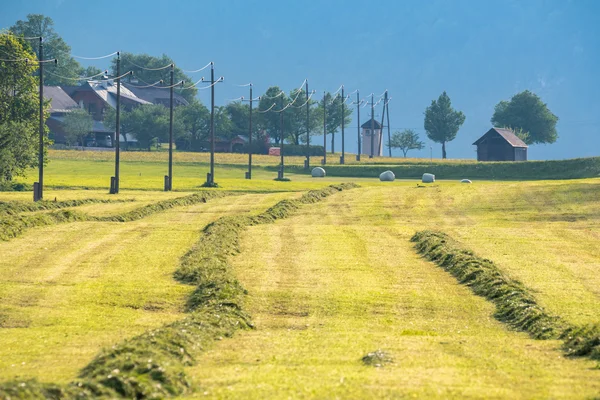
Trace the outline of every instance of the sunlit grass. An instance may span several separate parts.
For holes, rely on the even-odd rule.
[[[598,273],[600,262],[595,244],[599,227],[600,205],[594,198],[600,186],[598,179],[575,182],[444,184],[423,188],[401,183],[344,192],[316,206],[302,210],[302,215],[268,226],[253,227],[246,233],[241,254],[233,259],[239,279],[250,292],[247,310],[256,317],[257,330],[219,343],[190,372],[202,389],[191,397],[238,398],[396,398],[401,397],[476,398],[587,398],[600,394],[600,370],[594,369],[595,363],[584,359],[564,359],[559,342],[531,340],[526,334],[514,332],[493,318],[494,305],[474,295],[441,268],[417,256],[409,240],[414,231],[430,227],[451,232],[484,256],[496,260],[506,272],[534,288],[536,297],[551,311],[573,322],[599,321]],[[363,366],[360,359],[369,352],[379,349],[387,351],[395,361],[381,369]],[[555,219],[566,210],[586,217],[570,224]],[[533,234],[539,238],[513,247],[518,238]],[[577,234],[576,242],[564,233]]]
[[[282,194],[233,196],[211,200],[207,203],[165,211],[135,222],[123,223],[82,222],[36,229],[20,238],[0,243],[0,362],[0,381],[18,377],[36,377],[45,382],[67,382],[75,377],[79,369],[86,365],[101,348],[174,320],[182,318],[185,300],[192,288],[175,282],[172,277],[180,258],[197,239],[199,232],[205,225],[221,216],[233,213],[263,210],[281,199],[296,194]]]

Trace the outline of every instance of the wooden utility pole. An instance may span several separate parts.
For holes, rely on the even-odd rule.
[[[249,142],[248,140],[249,146],[249,153],[248,151],[249,161],[247,179],[251,179],[252,171],[252,138],[253,134],[252,129],[252,118],[253,96],[253,88],[252,83],[250,83],[249,88],[250,95],[249,104]]]
[[[214,125],[214,72],[214,65],[211,61],[211,104],[210,127],[210,174],[207,178],[207,182],[210,186],[214,186],[214,156],[215,148]]]
[[[386,111],[385,106],[385,101],[387,101],[387,89],[384,93],[384,103],[383,107],[381,123],[381,127],[379,137],[379,143],[378,156],[382,156],[383,154],[383,146],[382,142],[383,136],[383,130],[385,115]],[[388,140],[388,144],[389,146],[389,142]]]
[[[308,86],[308,79],[307,79],[305,84],[306,98],[306,132],[307,138],[306,137],[307,142],[306,145],[306,152],[305,169],[308,170],[310,169],[310,132],[309,125],[310,127],[309,121],[310,115],[309,117],[310,109],[309,99]]]
[[[374,93],[370,96],[372,97],[371,104],[371,129],[370,133],[371,135],[371,140],[370,142],[371,146],[369,158],[373,158],[374,154],[374,121],[375,123],[374,116]]]
[[[165,182],[165,191],[172,191],[172,182],[173,174],[172,176],[173,154],[173,123],[174,91],[174,64],[171,64],[170,77],[170,109],[169,132],[169,153],[168,172],[168,176]]]
[[[391,132],[389,116],[389,101],[387,98],[387,91],[386,93],[386,100],[385,107],[387,111],[387,120],[388,140],[388,144],[392,143],[391,142]],[[389,148],[389,154],[390,158],[392,157],[392,153],[391,146]]]
[[[284,176],[284,113],[283,109],[280,113],[280,130],[281,134],[280,155],[280,170],[278,178],[283,180]]]
[[[344,123],[345,115],[345,102],[346,100],[344,96],[344,87],[342,84],[341,93],[341,113],[342,119],[341,124],[342,146],[342,153],[340,159],[340,164],[344,164],[345,162],[345,138],[344,133],[345,121]]]
[[[327,117],[326,108],[326,93],[324,90],[323,105],[323,122],[324,150],[322,164],[325,165],[326,163],[326,158],[327,152],[326,147],[327,149],[326,143],[327,145],[326,136],[327,132],[326,131],[326,115]]]
[[[120,52],[117,52],[116,71],[117,88],[116,109],[116,119],[115,142],[115,172],[114,177],[111,178],[111,183],[110,194],[119,194],[119,186],[120,158]]]
[[[43,60],[43,38],[39,37],[39,70],[40,74],[39,81],[39,143],[38,166],[38,170],[39,174],[37,188],[34,184],[34,201],[38,201],[43,199],[43,189],[44,167],[44,118],[43,107],[44,99],[43,91],[44,87],[43,80],[44,82],[43,69],[44,65]]]
[[[358,147],[358,151],[356,157],[356,161],[360,161],[361,159],[361,150],[362,152],[361,145],[361,138],[360,131],[361,127],[360,122],[360,110],[361,104],[359,95],[359,91],[357,89],[357,95],[356,93],[357,99],[356,103],[357,107],[357,131]]]

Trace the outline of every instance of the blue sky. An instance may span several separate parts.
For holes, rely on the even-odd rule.
[[[559,139],[555,144],[531,146],[529,152],[530,159],[556,159],[600,155],[600,2],[592,0],[502,0],[361,1],[307,0],[302,1],[248,0],[195,1],[125,1],[114,3],[68,0],[29,0],[25,2],[1,0],[0,27],[8,27],[29,13],[41,13],[53,18],[56,30],[72,48],[73,55],[100,56],[117,50],[156,55],[167,54],[182,68],[192,70],[214,60],[217,74],[227,80],[216,89],[217,105],[246,94],[247,89],[234,86],[252,81],[258,94],[271,85],[278,85],[288,92],[308,78],[310,89],[334,91],[343,83],[349,92],[359,88],[362,96],[389,90],[391,129],[415,128],[428,144],[425,150],[408,154],[429,157],[429,144],[423,129],[423,110],[445,90],[449,94],[455,107],[465,113],[466,121],[455,140],[448,145],[448,156],[452,158],[476,158],[472,143],[490,128],[490,118],[496,103],[526,89],[537,92],[559,118]],[[347,132],[347,151],[356,151],[355,119]],[[433,144],[434,157],[441,157],[440,145]],[[210,93],[201,93],[200,98],[206,105]],[[108,67],[108,61],[94,63],[98,67]]]

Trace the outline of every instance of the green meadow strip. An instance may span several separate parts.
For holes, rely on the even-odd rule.
[[[119,199],[115,200],[109,199],[99,199],[90,198],[86,199],[73,200],[59,201],[48,201],[48,200],[36,202],[23,202],[19,201],[7,202],[0,201],[0,216],[5,215],[14,215],[26,212],[32,212],[46,210],[52,210],[80,206],[90,204],[121,203],[136,201],[133,199]]]
[[[58,399],[123,398],[154,399],[178,396],[193,391],[192,385],[185,375],[184,367],[196,364],[195,356],[206,350],[217,340],[232,336],[237,330],[253,328],[250,317],[242,308],[246,291],[235,277],[228,258],[240,251],[241,234],[248,226],[269,223],[289,216],[305,204],[313,204],[339,191],[359,187],[353,184],[342,184],[308,192],[296,200],[283,200],[259,215],[222,217],[204,228],[198,241],[188,253],[183,256],[179,267],[174,275],[178,281],[196,286],[188,299],[186,307],[189,316],[180,321],[147,332],[103,351],[87,366],[80,372],[79,379],[64,387],[58,385],[40,383],[35,380],[16,382],[8,382],[0,386],[0,398],[23,399],[39,398]]]
[[[140,219],[161,211],[177,207],[191,205],[208,201],[210,199],[229,195],[229,193],[212,191],[205,191],[187,196],[161,201],[151,204],[120,214],[98,217],[93,216],[74,210],[63,210],[47,213],[42,213],[31,215],[12,215],[4,217],[0,220],[0,240],[7,241],[20,235],[30,228],[53,225],[63,223],[81,221],[120,222],[128,222]]]
[[[496,305],[495,317],[515,329],[529,333],[534,339],[562,339],[564,343],[563,348],[568,356],[586,356],[600,361],[600,324],[577,327],[571,326],[559,317],[550,315],[539,305],[529,289],[521,283],[506,276],[493,261],[479,257],[470,250],[463,247],[456,241],[444,233],[435,231],[419,231],[411,239],[420,254],[452,274],[461,283],[469,286],[474,293],[487,299]]]

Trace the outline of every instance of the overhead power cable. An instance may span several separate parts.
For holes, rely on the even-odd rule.
[[[302,105],[298,106],[291,106],[294,108],[301,108],[305,106],[311,99],[314,93],[315,93],[313,90],[313,93],[312,91],[307,99]]]
[[[156,71],[163,70],[169,68],[175,64],[172,63],[168,63],[170,64],[161,67],[155,68],[150,68],[142,66],[141,66],[126,58],[125,58],[130,64],[136,67],[140,68],[144,70],[151,71]]]
[[[255,112],[261,113],[265,113],[271,111],[276,105],[274,102],[268,109],[263,111],[259,110],[258,110]]]
[[[274,96],[270,96],[264,95],[261,97],[268,99],[274,99],[280,97],[281,95],[285,95],[285,93],[286,92],[282,91],[280,93]]]
[[[45,71],[45,72],[50,74],[51,75],[64,79],[75,81],[79,81],[88,80],[95,78],[102,75],[108,74],[108,70],[106,70],[99,73],[91,76],[85,77],[79,77],[75,78],[63,76],[55,73],[51,71]]]
[[[338,94],[336,93],[340,92],[344,85],[342,84],[332,95],[332,96]]]
[[[141,85],[136,85],[128,82],[127,85],[132,87],[141,89],[146,88],[155,87],[159,87],[156,85],[162,84],[164,80],[160,80],[156,82],[151,84]]]
[[[213,62],[209,62],[208,64],[201,68],[196,70],[182,70],[182,72],[187,73],[196,73],[201,71],[205,69],[213,64]]]
[[[93,57],[87,57],[71,54],[72,57],[85,60],[97,60],[107,58],[115,55],[119,52],[117,51],[114,52],[103,56]]]
[[[166,86],[159,86],[156,88],[165,89],[169,89],[173,87],[174,88],[180,85],[183,85],[185,81],[183,80],[179,81],[179,82],[172,85]]]

